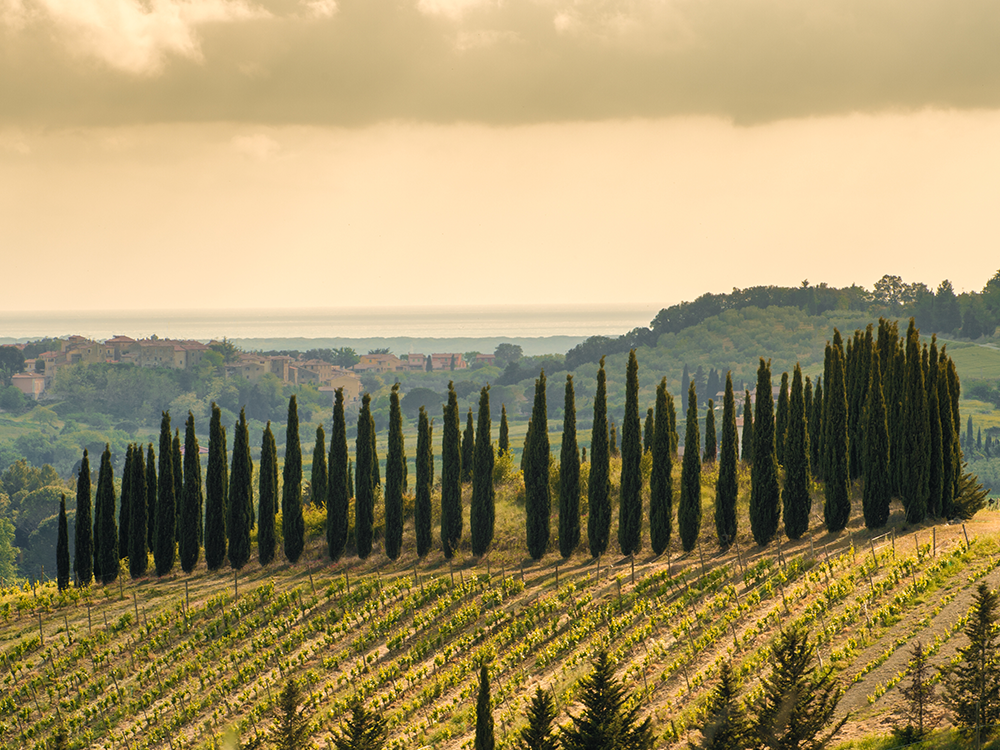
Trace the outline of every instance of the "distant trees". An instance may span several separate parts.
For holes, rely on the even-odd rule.
[[[609,539],[611,510],[610,497],[610,459],[607,418],[606,385],[606,374],[604,368],[604,359],[602,356],[597,376],[591,443],[590,470],[588,485],[588,540],[590,552],[593,557],[598,557],[606,551]]]
[[[559,537],[560,553],[563,558],[569,558],[580,542],[580,456],[577,443],[575,395],[572,375],[568,373],[565,388],[563,429],[560,452],[559,519]]]
[[[538,560],[545,554],[549,539],[549,525],[550,503],[548,475],[548,468],[550,451],[548,437],[546,395],[546,381],[544,369],[535,381],[535,389],[530,431],[525,443],[525,469],[524,473],[526,522],[526,538],[528,551],[533,559]]]
[[[505,405],[502,405],[501,416],[501,420],[498,438],[498,454],[504,454],[510,452],[509,435],[509,429]]]
[[[328,470],[328,487],[326,529],[328,552],[331,559],[338,561],[345,551],[348,533],[348,521],[350,489],[350,480],[348,476],[348,451],[343,386],[335,390]]]
[[[706,411],[704,463],[708,464],[712,464],[716,462],[718,449],[717,440],[717,435],[714,410],[715,406],[713,399],[709,399]]]
[[[473,483],[470,511],[470,525],[472,552],[478,558],[487,552],[493,539],[495,519],[493,472],[495,455],[491,437],[491,427],[489,393],[489,385],[481,389],[480,394],[477,429],[475,437]]]

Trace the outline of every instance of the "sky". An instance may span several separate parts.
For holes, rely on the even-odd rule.
[[[1000,5],[993,0],[198,0],[0,0],[0,243],[5,281],[0,311],[480,304],[672,303],[755,284],[873,285],[886,272],[934,286],[947,277],[959,291],[978,291],[1000,267],[1000,227],[995,206],[1000,189]]]

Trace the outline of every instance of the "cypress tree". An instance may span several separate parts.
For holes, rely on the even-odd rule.
[[[302,463],[296,395],[292,394],[289,399],[286,433],[286,444],[283,471],[282,522],[284,552],[287,559],[293,564],[297,562],[304,548],[304,524],[301,497]]]
[[[813,386],[810,378],[807,374],[804,378],[804,402],[807,427],[807,431],[810,436],[810,464],[812,467],[812,427],[811,423],[813,411]]]
[[[789,399],[786,438],[784,487],[782,493],[785,532],[789,539],[799,539],[808,528],[811,507],[809,458],[810,454],[808,428],[801,369],[796,362]]]
[[[178,427],[175,431],[171,444],[172,458],[171,465],[173,477],[174,491],[174,538],[175,542],[179,542],[180,534],[180,522],[181,508],[184,496],[183,491],[183,458]]]
[[[818,378],[816,383],[809,423],[811,458],[812,475],[819,480],[823,475],[823,432],[824,428],[823,413],[825,398],[822,385],[822,378]]]
[[[142,446],[136,445],[133,454],[133,459],[130,471],[131,476],[130,485],[132,496],[130,515],[129,538],[129,546],[128,550],[130,574],[133,579],[138,578],[146,574],[148,562],[147,557],[147,528],[148,524],[147,509],[146,470],[143,458]]]
[[[462,482],[467,483],[472,481],[474,471],[475,439],[475,429],[472,408],[469,406],[467,417],[466,428],[463,435],[461,450],[462,450]]]
[[[938,407],[941,427],[942,457],[942,481],[940,514],[944,518],[951,518],[954,495],[956,470],[960,473],[960,465],[956,458],[958,447],[955,438],[954,424],[948,382],[948,367],[942,351],[942,356],[939,360],[936,381],[938,393]]]
[[[495,745],[494,730],[494,722],[491,703],[489,678],[487,666],[484,662],[480,668],[476,715],[476,730],[474,744],[474,750],[494,750]]]
[[[654,414],[654,409],[650,407],[647,411],[644,427],[643,436],[643,453],[651,452],[655,429]]]
[[[265,566],[274,560],[276,543],[275,512],[278,482],[277,469],[277,453],[276,444],[269,420],[262,435],[261,454],[258,479],[258,516],[259,520],[258,531],[258,558],[261,565]]]
[[[66,510],[65,493],[61,494],[58,526],[56,556],[57,578],[58,591],[63,592],[69,587],[70,569],[68,533],[68,526]]]
[[[349,463],[343,387],[336,389],[335,393],[328,470],[328,489],[326,529],[329,556],[333,560],[339,560],[344,553],[348,539],[350,482],[348,474]]]
[[[906,457],[906,470],[902,476],[901,495],[908,523],[920,523],[926,518],[928,505],[930,464],[929,424],[926,388],[924,381],[918,332],[911,317],[906,339],[906,372],[904,412],[905,430],[900,448]]]
[[[556,724],[557,714],[553,699],[550,693],[537,686],[527,710],[526,725],[518,734],[515,746],[518,750],[558,750],[559,744],[556,732],[557,728]]]
[[[849,468],[851,481],[863,476],[864,436],[863,419],[864,409],[870,384],[870,372],[875,355],[872,327],[869,323],[863,336],[859,330],[855,332],[853,349],[854,361],[850,363],[847,371],[848,383],[848,424]]]
[[[520,464],[520,469],[523,476],[527,473],[529,464],[530,456],[529,446],[531,445],[532,425],[530,418],[529,419],[522,448],[522,452]]]
[[[667,414],[669,422],[669,427],[671,450],[672,456],[676,457],[678,452],[679,438],[677,427],[677,418],[674,400],[672,395],[668,390],[667,395]]]
[[[374,430],[374,424],[370,409],[371,394],[366,393],[363,397],[358,419],[355,456],[356,464],[355,480],[356,484],[356,498],[355,529],[358,557],[366,560],[372,552],[374,517],[374,501],[375,489],[373,464],[374,460],[372,434]]]
[[[606,374],[604,368],[604,357],[602,357],[597,375],[597,384],[594,403],[591,445],[590,470],[588,485],[588,542],[592,557],[598,557],[606,551],[609,542],[611,513],[610,492],[610,460],[607,418],[606,387]]]
[[[753,412],[750,391],[745,389],[745,398],[743,410],[743,421],[741,439],[741,460],[746,464],[753,464],[753,449],[754,443],[753,434],[754,430],[753,419]]]
[[[948,386],[952,404],[953,434],[953,456],[955,463],[952,469],[952,474],[954,478],[954,486],[953,497],[957,498],[959,494],[959,486],[962,475],[963,455],[962,455],[959,432],[961,423],[959,410],[960,384],[954,361],[949,357],[947,362],[948,372]]]
[[[575,396],[572,374],[567,374],[564,401],[564,418],[560,457],[559,520],[559,537],[560,553],[563,558],[569,558],[580,543],[580,457],[577,442]]]
[[[211,411],[209,450],[205,492],[206,513],[205,518],[205,554],[206,564],[209,570],[216,570],[222,566],[226,556],[227,541],[226,524],[227,513],[226,502],[228,487],[226,475],[227,455],[225,431],[221,422],[221,409],[213,401]]]
[[[432,486],[431,474],[433,461],[431,427],[425,409],[421,405],[419,414],[416,465],[416,478],[414,515],[417,550],[418,557],[423,558],[430,551],[432,544]]]
[[[936,342],[933,337],[931,346],[926,380],[929,432],[928,514],[932,517],[941,517],[944,475],[944,452],[941,427],[941,413],[937,387],[938,361]]]
[[[310,483],[311,502],[315,507],[324,508],[328,494],[328,478],[327,459],[325,439],[325,432],[322,425],[317,425],[316,436],[313,454]]]
[[[787,372],[783,372],[775,415],[775,454],[779,465],[784,466],[785,462],[785,449],[788,421],[789,393],[789,380]]]
[[[453,557],[461,539],[463,523],[461,497],[461,467],[462,459],[460,443],[461,439],[457,395],[454,390],[453,382],[449,382],[448,400],[443,409],[441,501],[441,536],[445,557],[449,559]]]
[[[202,483],[199,446],[195,432],[195,424],[193,414],[189,411],[186,427],[183,465],[184,477],[183,487],[184,493],[181,506],[179,554],[182,568],[186,573],[190,573],[198,563],[200,549],[198,527],[202,512]]]
[[[873,357],[869,373],[870,381],[867,393],[863,423],[864,453],[863,514],[867,528],[880,528],[886,524],[890,511],[891,489],[889,474],[889,461],[890,445],[882,383],[880,357]]]
[[[830,346],[830,364],[825,393],[824,435],[824,482],[824,520],[828,531],[837,532],[847,527],[851,510],[849,469],[848,464],[847,399],[843,355],[838,347]]]
[[[678,508],[678,530],[683,550],[688,553],[695,548],[700,530],[701,518],[700,476],[701,470],[697,405],[697,396],[694,383],[690,383],[688,396],[687,426],[682,467]]]
[[[119,559],[127,559],[129,552],[129,534],[132,499],[131,476],[131,466],[134,454],[134,444],[128,444],[126,458],[122,473],[121,492],[121,499],[119,507],[118,532],[118,549]]]
[[[749,511],[751,531],[758,546],[765,546],[773,539],[777,531],[780,511],[780,493],[775,444],[770,362],[760,358],[755,400],[753,461],[751,473],[751,492]]]
[[[101,460],[95,503],[94,547],[95,559],[94,563],[95,577],[99,576],[103,584],[107,584],[116,580],[119,572],[118,533],[115,517],[115,507],[116,501],[110,447],[106,444]]]
[[[653,441],[651,446],[652,460],[650,483],[650,533],[652,549],[656,555],[661,555],[668,547],[671,533],[672,519],[672,483],[671,479],[673,455],[670,426],[667,385],[665,376],[657,387],[656,394]]]
[[[626,392],[625,411],[622,426],[622,458],[621,467],[618,540],[623,555],[634,555],[641,548],[642,489],[641,460],[642,456],[641,429],[638,407],[638,366],[634,348],[630,351],[626,375]]]
[[[232,468],[229,475],[228,508],[227,530],[228,534],[228,554],[230,565],[233,569],[239,570],[248,562],[251,552],[251,510],[253,502],[253,467],[250,453],[248,429],[244,407],[241,411],[235,430],[232,457]]]
[[[385,491],[384,495],[385,509],[385,550],[388,557],[393,560],[397,559],[401,551],[403,531],[403,491],[405,460],[405,454],[401,412],[399,404],[399,383],[394,383],[390,393],[390,405]]]
[[[176,530],[175,489],[170,419],[169,411],[162,412],[159,449],[158,494],[156,506],[155,537],[153,548],[154,560],[157,576],[163,576],[170,572],[174,566],[176,552],[175,535]]]
[[[74,569],[78,586],[90,585],[93,576],[93,537],[91,503],[91,481],[88,452],[85,448],[77,480],[75,529]]]
[[[374,423],[374,417],[372,417],[372,425],[370,430],[371,442],[371,462],[373,477],[373,487],[377,488],[382,486],[382,482],[380,474],[380,461],[378,455],[376,435],[376,431]]]
[[[498,445],[498,451],[500,455],[508,453],[510,449],[509,442],[509,431],[506,412],[505,408],[505,404],[502,404],[501,417],[501,421],[499,430]]]
[[[478,421],[475,438],[473,483],[470,513],[470,524],[472,552],[478,558],[487,552],[493,539],[495,519],[493,475],[494,461],[494,450],[491,437],[491,426],[489,396],[489,384],[481,389],[478,416]]]
[[[148,443],[146,466],[147,518],[147,548],[151,553],[155,547],[156,510],[158,493],[157,470],[156,459],[152,443]]]
[[[526,540],[529,553],[534,560],[539,560],[544,554],[548,545],[549,537],[550,495],[549,496],[548,468],[550,451],[548,437],[546,395],[546,377],[543,369],[535,382],[535,390],[531,424],[530,442],[525,448],[527,459],[525,476]]]
[[[727,549],[736,538],[737,528],[737,515],[736,508],[738,496],[738,454],[735,397],[732,384],[731,373],[727,372],[723,408],[723,423],[718,477],[716,485],[715,522],[717,536],[721,549]]]
[[[712,464],[716,462],[718,449],[717,444],[717,434],[715,422],[714,405],[714,399],[709,399],[706,412],[704,462],[707,464]]]
[[[893,483],[894,495],[903,497],[907,471],[907,462],[903,453],[905,449],[907,422],[905,416],[906,387],[907,373],[905,347],[902,339],[897,339],[892,361],[892,371],[889,378],[891,385],[886,394],[888,419],[890,431],[890,475]]]

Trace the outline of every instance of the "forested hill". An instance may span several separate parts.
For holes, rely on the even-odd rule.
[[[592,336],[566,353],[567,368],[574,369],[582,363],[598,361],[603,355],[625,352],[640,346],[653,346],[663,334],[679,333],[725,312],[754,308],[761,309],[773,306],[792,308],[813,316],[835,311],[843,313],[866,313],[868,317],[914,318],[918,327],[925,333],[949,333],[972,339],[991,334],[1000,324],[1000,270],[986,284],[981,292],[968,292],[957,295],[949,280],[942,281],[935,292],[922,283],[906,283],[897,275],[884,275],[870,291],[857,285],[841,288],[829,287],[824,283],[814,286],[806,280],[798,287],[760,286],[738,289],[726,294],[705,293],[691,301],[685,301],[660,310],[648,328],[637,328],[618,337]]]

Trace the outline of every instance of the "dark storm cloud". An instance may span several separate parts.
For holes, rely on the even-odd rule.
[[[934,108],[993,108],[1000,104],[1000,5],[992,0],[637,0],[613,2],[602,0],[381,0],[157,1],[140,5],[134,0],[0,0],[0,124],[28,126],[108,125],[176,121],[219,121],[360,126],[391,120],[509,124],[681,115],[713,115],[745,123],[834,114]]]

